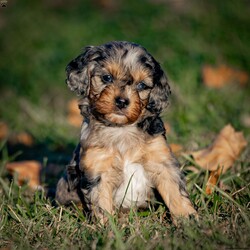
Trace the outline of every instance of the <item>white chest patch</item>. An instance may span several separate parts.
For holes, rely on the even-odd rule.
[[[150,188],[150,184],[145,173],[144,169],[142,165],[137,163],[133,163],[126,161],[125,160],[124,166],[124,170],[123,174],[124,174],[123,182],[118,188],[114,194],[114,197],[115,205],[119,207],[121,206],[124,208],[129,208],[132,206],[140,207],[144,207],[147,205],[147,201],[149,197]]]

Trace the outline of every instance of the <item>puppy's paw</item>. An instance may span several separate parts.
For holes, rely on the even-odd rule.
[[[185,213],[178,215],[172,215],[171,217],[174,225],[178,227],[183,221],[183,220],[186,221],[194,221],[199,222],[199,216],[197,212],[193,207],[192,209],[188,209]]]

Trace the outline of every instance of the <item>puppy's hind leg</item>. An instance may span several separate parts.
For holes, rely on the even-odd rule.
[[[78,191],[80,187],[81,177],[81,173],[79,169],[79,156],[81,148],[79,143],[78,145],[74,151],[74,153],[71,161],[69,165],[67,165],[66,170],[63,176],[59,180],[57,184],[56,191],[55,200],[61,205],[70,205],[73,201],[76,205],[81,203],[81,198]]]

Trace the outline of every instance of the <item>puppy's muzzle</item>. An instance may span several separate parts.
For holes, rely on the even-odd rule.
[[[121,110],[122,109],[123,109],[127,108],[129,104],[129,100],[127,98],[117,97],[115,99],[115,104],[117,108]]]

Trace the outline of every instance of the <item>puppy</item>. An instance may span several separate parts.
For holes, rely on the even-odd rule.
[[[170,89],[167,78],[159,64],[142,46],[128,42],[112,42],[99,46],[88,46],[83,53],[69,63],[66,69],[67,77],[66,82],[70,89],[82,97],[79,106],[84,117],[81,133],[80,143],[76,149],[72,160],[67,169],[67,175],[59,181],[57,186],[56,199],[60,204],[81,201],[85,210],[90,211],[92,215],[104,222],[106,213],[112,214],[119,208],[128,209],[132,207],[141,208],[148,207],[157,192],[168,208],[173,218],[181,216],[186,217],[196,212],[192,205],[185,187],[185,183],[179,168],[179,165],[166,142],[164,125],[159,115],[167,106],[170,93]]]

